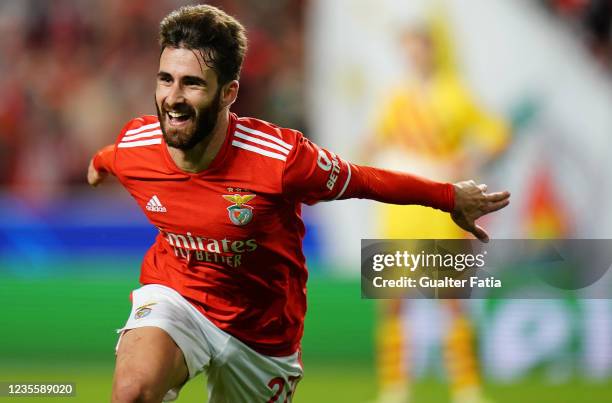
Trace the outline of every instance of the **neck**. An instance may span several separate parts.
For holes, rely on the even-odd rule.
[[[170,155],[177,167],[183,171],[191,173],[196,173],[204,170],[208,168],[220,150],[224,142],[229,123],[229,108],[223,108],[219,113],[218,119],[212,133],[191,149],[185,150],[167,146]]]

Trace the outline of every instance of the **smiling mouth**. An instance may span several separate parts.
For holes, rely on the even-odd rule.
[[[165,112],[168,118],[168,122],[173,126],[179,126],[183,125],[188,122],[191,118],[191,114],[190,113],[186,113],[170,111],[169,112]]]

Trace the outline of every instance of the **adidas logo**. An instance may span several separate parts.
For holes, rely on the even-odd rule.
[[[149,201],[146,206],[147,211],[158,212],[164,212],[164,214],[167,210],[161,203],[159,199],[156,195],[153,195]]]

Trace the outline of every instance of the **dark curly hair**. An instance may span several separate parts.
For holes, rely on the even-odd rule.
[[[184,48],[199,51],[205,63],[216,72],[220,86],[232,80],[238,80],[242,64],[247,48],[247,41],[245,29],[236,19],[218,8],[208,5],[197,5],[195,6],[184,6],[172,12],[163,19],[160,24],[159,41],[162,53],[166,47],[177,48]]]

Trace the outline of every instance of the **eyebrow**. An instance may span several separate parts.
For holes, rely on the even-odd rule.
[[[194,83],[198,85],[202,85],[205,86],[207,85],[207,81],[201,77],[188,75],[189,76],[182,76],[181,79],[182,82],[187,82]],[[172,75],[171,74],[164,71],[160,71],[156,74],[158,78],[165,77],[172,77]]]

